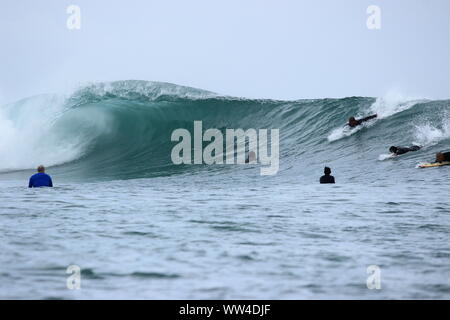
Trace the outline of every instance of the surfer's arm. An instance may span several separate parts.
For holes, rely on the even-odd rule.
[[[53,183],[51,178],[50,177],[49,183],[49,187],[53,187]]]
[[[377,114],[376,114],[369,116],[362,119],[360,121],[364,122],[372,119],[377,117]]]
[[[28,187],[31,188],[32,188],[32,183],[33,185],[32,181],[32,178],[30,178],[29,181],[29,183]]]

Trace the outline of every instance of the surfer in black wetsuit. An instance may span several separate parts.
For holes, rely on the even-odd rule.
[[[334,184],[335,182],[335,180],[333,176],[331,176],[331,169],[329,167],[325,167],[324,170],[324,174],[320,179],[320,184]]]
[[[440,162],[450,162],[450,152],[446,152],[444,153],[440,152],[436,154],[436,162],[442,163]]]
[[[357,126],[362,124],[362,123],[377,117],[377,114],[376,114],[369,116],[358,120],[353,117],[350,117],[347,125],[353,128]]]
[[[414,145],[410,147],[405,147],[391,146],[389,149],[390,152],[396,155],[400,155],[413,151],[417,151],[421,149],[421,146]]]

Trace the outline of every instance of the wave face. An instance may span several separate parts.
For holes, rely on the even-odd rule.
[[[178,128],[185,128],[192,132],[194,120],[203,120],[203,130],[209,128],[280,129],[280,172],[302,171],[306,168],[319,169],[325,164],[350,168],[363,161],[377,161],[390,145],[402,145],[421,144],[433,152],[447,146],[450,138],[450,100],[436,101],[385,97],[379,98],[352,97],[340,99],[323,99],[288,101],[248,99],[222,96],[207,91],[165,83],[140,81],[120,81],[116,82],[93,84],[78,90],[68,97],[56,95],[44,95],[28,98],[0,108],[0,125],[2,129],[0,140],[0,172],[4,172],[32,169],[41,163],[53,167],[52,171],[69,178],[100,180],[143,178],[210,171],[227,173],[240,166],[174,165],[170,158],[171,150],[176,143],[170,140],[172,131]],[[354,130],[344,131],[343,126],[351,115],[364,116],[374,112],[379,113],[379,119]],[[420,159],[413,155],[416,162]]]

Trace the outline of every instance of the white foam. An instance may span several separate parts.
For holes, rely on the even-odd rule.
[[[386,118],[395,114],[409,109],[418,103],[426,101],[427,100],[410,97],[406,97],[399,93],[391,91],[382,97],[377,98],[370,108],[370,113],[375,113],[379,116],[376,118],[381,119]]]
[[[34,97],[5,106],[0,107],[0,126],[1,130],[0,141],[0,171],[6,171],[35,168],[40,164],[47,166],[57,165],[71,161],[81,156],[83,152],[85,143],[77,139],[64,139],[53,129],[52,122],[64,112],[64,98],[53,95],[43,95]]]
[[[386,159],[391,159],[395,157],[395,154],[394,156],[391,152],[390,154],[381,154],[378,159],[381,161],[388,160]]]
[[[421,145],[427,147],[434,145],[445,139],[450,138],[450,121],[444,119],[440,128],[433,126],[429,123],[422,125],[416,125],[414,133],[414,144]]]
[[[373,120],[366,122],[355,128],[351,129],[347,127],[334,128],[327,138],[331,142],[351,135],[366,127],[370,127],[375,124],[378,120],[386,118],[393,115],[411,108],[418,103],[427,100],[408,97],[406,97],[396,92],[390,91],[385,96],[377,98],[368,111],[360,112],[354,118],[360,119],[373,114],[377,114],[377,118]]]
[[[333,130],[327,138],[330,142],[335,141],[340,139],[351,135],[357,132],[363,128],[368,126],[368,122],[354,128],[351,128],[347,126],[340,127]]]

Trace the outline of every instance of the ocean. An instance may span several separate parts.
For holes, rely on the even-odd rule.
[[[433,161],[437,151],[450,151],[450,100],[409,99],[394,95],[376,98],[356,97],[286,101],[230,97],[202,90],[165,83],[140,81],[119,81],[87,85],[69,94],[43,94],[0,106],[0,298],[5,299],[450,299],[450,205],[448,193],[450,166],[420,169],[418,164]],[[172,132],[181,127],[193,133],[194,121],[202,121],[204,130],[214,127],[224,133],[227,128],[279,129],[279,170],[274,175],[261,175],[261,164],[173,164],[170,153],[177,142],[170,141]],[[54,188],[28,189],[28,179],[42,163],[53,178]],[[423,145],[421,150],[393,158],[387,157],[389,145]],[[378,118],[352,130],[343,127],[350,116],[363,117],[377,112]],[[318,184],[324,166],[330,167],[336,180],[335,186]],[[68,285],[72,275],[69,265],[80,269],[78,288]],[[370,286],[374,268],[378,270],[376,287]]]

